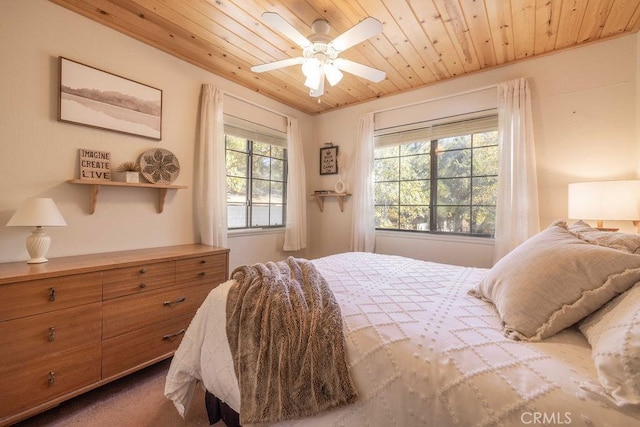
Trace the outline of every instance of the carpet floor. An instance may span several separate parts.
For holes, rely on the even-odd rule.
[[[170,364],[170,359],[149,367],[67,401],[52,409],[16,424],[15,427],[40,427],[44,426],[59,427],[75,426],[90,427],[201,427],[209,426],[204,401],[204,393],[201,387],[197,387],[189,410],[185,419],[180,416],[172,403],[163,395],[165,378]],[[224,423],[218,422],[213,426],[224,427]]]

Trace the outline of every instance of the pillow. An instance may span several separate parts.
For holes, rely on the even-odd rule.
[[[581,322],[579,328],[588,340],[592,347],[592,353],[601,387],[618,405],[640,404],[640,283],[636,283],[634,287],[627,291]]]
[[[620,232],[616,232],[602,231],[592,227],[588,224],[582,221],[581,220],[568,227],[569,231],[585,241],[595,244],[605,246],[635,254],[640,254],[640,235]]]
[[[502,321],[506,336],[515,340],[538,341],[551,336],[587,316],[640,280],[640,256],[587,242],[571,233],[564,222],[557,222],[523,243],[496,263],[474,289],[468,291],[474,296],[491,301],[495,306]]]

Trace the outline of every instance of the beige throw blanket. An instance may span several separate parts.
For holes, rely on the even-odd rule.
[[[340,309],[332,292],[313,264],[307,260],[290,257],[285,261],[237,267],[230,276],[237,281],[229,290],[226,308],[227,322],[226,329],[239,386],[241,399],[240,420],[242,424],[274,422],[308,416],[355,401],[357,394],[347,368],[344,338]]]

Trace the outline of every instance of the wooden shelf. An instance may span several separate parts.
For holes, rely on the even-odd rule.
[[[310,195],[316,200],[321,212],[323,212],[324,204],[324,199],[328,197],[332,197],[337,199],[340,207],[341,212],[344,212],[344,199],[352,195],[348,193],[342,193],[331,192],[327,193],[314,193]]]
[[[77,179],[71,179],[66,182],[73,184],[90,185],[90,204],[89,213],[94,214],[97,202],[98,194],[101,186],[126,187],[149,188],[154,188],[159,190],[159,195],[158,214],[163,212],[167,191],[171,189],[187,189],[187,186],[146,183],[130,183],[114,181]]]

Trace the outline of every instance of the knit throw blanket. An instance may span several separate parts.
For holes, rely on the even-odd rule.
[[[230,276],[237,281],[229,290],[226,308],[227,323],[226,329],[241,396],[240,424],[275,422],[309,416],[354,402],[357,394],[347,368],[341,313],[335,298],[327,283],[310,261],[291,257],[284,261],[237,267]]]

